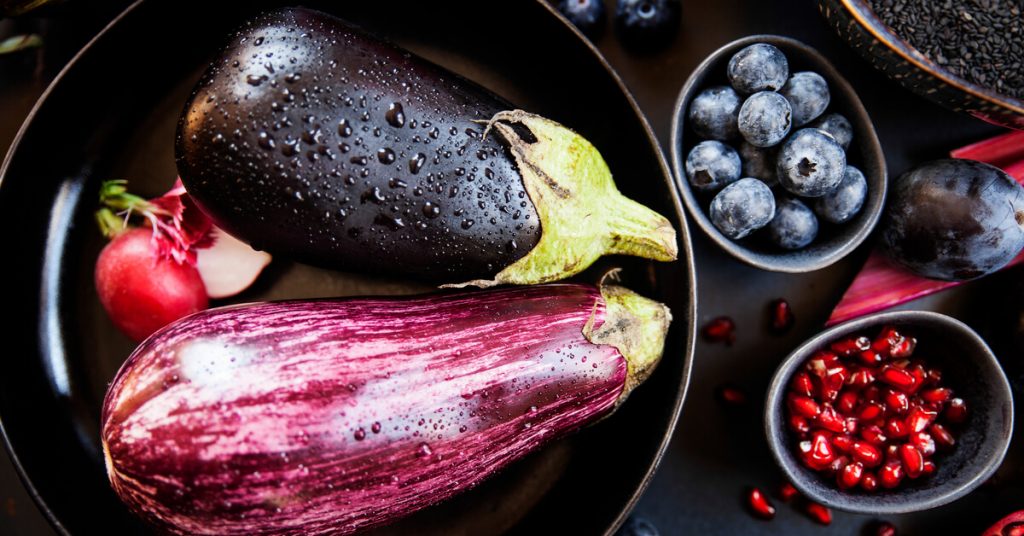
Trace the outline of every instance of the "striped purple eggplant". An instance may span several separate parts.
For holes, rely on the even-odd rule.
[[[102,439],[110,482],[129,508],[163,530],[181,534],[346,534],[394,520],[466,490],[538,447],[611,413],[659,361],[671,316],[665,306],[619,287],[560,284],[394,299],[339,299],[248,304],[204,311],[169,325],[141,344],[119,371],[106,396],[102,422]]]

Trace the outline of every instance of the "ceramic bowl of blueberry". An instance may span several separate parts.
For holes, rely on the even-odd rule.
[[[690,76],[676,102],[671,144],[674,171],[686,208],[708,236],[731,255],[753,266],[772,271],[797,273],[817,270],[838,261],[862,243],[878,222],[886,196],[887,176],[885,160],[871,120],[852,87],[822,55],[799,41],[780,36],[755,35],[729,43],[710,55]]]
[[[771,381],[766,401],[765,428],[772,454],[790,481],[811,500],[845,511],[879,514],[902,513],[930,509],[958,499],[985,482],[999,466],[1009,446],[1013,425],[1013,402],[1009,384],[994,354],[980,337],[963,323],[944,315],[919,310],[875,314],[831,328],[803,344],[782,362]]]

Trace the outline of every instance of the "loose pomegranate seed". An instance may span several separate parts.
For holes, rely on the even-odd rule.
[[[837,410],[844,414],[852,414],[859,402],[859,396],[857,392],[845,390],[840,393],[837,399],[836,406]]]
[[[798,415],[791,415],[789,419],[789,423],[790,429],[796,432],[801,435],[808,433],[810,430],[810,425],[805,417]]]
[[[853,462],[845,466],[839,474],[837,478],[837,483],[841,489],[850,489],[858,485],[863,476],[864,468],[862,464],[858,462]]]
[[[880,380],[900,390],[909,391],[915,385],[915,378],[911,373],[903,369],[898,368],[894,366],[888,366],[883,368],[878,377]]]
[[[926,432],[918,432],[910,436],[909,443],[919,450],[925,457],[929,457],[935,454],[936,448],[936,443],[932,435]]]
[[[869,403],[864,405],[860,410],[857,416],[862,421],[872,421],[882,416],[885,409],[879,404],[874,402]]]
[[[967,417],[967,406],[963,399],[959,398],[952,398],[949,402],[944,415],[947,420],[952,423],[963,423]]]
[[[943,425],[936,423],[929,428],[930,432],[936,446],[940,448],[947,449],[952,448],[956,442],[953,436]]]
[[[736,407],[746,405],[747,397],[744,391],[735,385],[730,384],[725,384],[716,389],[717,398],[723,405]]]
[[[899,485],[903,478],[904,474],[903,467],[899,461],[889,461],[879,471],[878,476],[879,484],[883,487],[891,489]]]
[[[806,506],[806,512],[815,521],[823,525],[829,525],[832,521],[832,515],[830,510],[826,507],[820,504],[812,502],[808,502]]]
[[[845,356],[851,356],[858,352],[866,350],[871,347],[871,341],[866,337],[853,337],[844,339],[831,344],[830,348],[834,353]]]
[[[899,454],[905,471],[908,477],[912,478],[916,478],[921,475],[925,461],[921,452],[911,444],[904,444],[899,447]]]
[[[833,432],[840,433],[846,432],[846,421],[838,415],[834,408],[826,403],[814,420],[814,422],[817,426]]]
[[[878,521],[872,525],[871,530],[866,534],[870,534],[873,536],[896,536],[897,532],[896,527],[890,523],[883,521]]]
[[[889,410],[895,413],[900,414],[904,413],[910,408],[910,401],[906,393],[890,389],[885,392],[884,397],[885,403]]]
[[[787,331],[793,324],[795,320],[795,316],[790,305],[785,299],[780,298],[770,302],[770,313],[771,327],[775,332],[780,333]]]
[[[784,482],[779,489],[779,496],[783,502],[789,502],[795,498],[799,495],[799,491],[792,484],[788,482]]]
[[[813,383],[809,375],[805,372],[799,372],[793,376],[791,383],[791,389],[798,394],[808,397],[814,396],[815,391]]]
[[[731,344],[736,341],[736,324],[732,319],[727,316],[721,316],[711,319],[704,327],[701,331],[708,342],[723,342],[727,344]]]
[[[789,398],[790,407],[795,413],[808,418],[815,418],[821,411],[821,406],[810,397],[799,395],[791,395]]]
[[[868,492],[872,492],[876,490],[878,486],[878,481],[877,476],[873,473],[869,472],[865,472],[862,477],[860,483],[861,488]]]
[[[853,439],[851,436],[843,434],[845,435],[837,435],[832,438],[832,443],[836,450],[843,452],[849,452],[852,445]]]
[[[860,437],[864,440],[873,445],[882,446],[888,439],[880,427],[874,425],[870,425],[861,428],[860,433]]]
[[[885,430],[888,435],[889,436],[895,439],[901,438],[907,436],[909,433],[909,429],[906,422],[896,417],[892,417],[885,422]]]
[[[747,495],[747,502],[752,512],[758,517],[768,520],[772,519],[775,515],[776,509],[770,502],[765,494],[759,488],[751,488]]]
[[[910,433],[914,433],[923,431],[937,418],[937,412],[932,411],[919,407],[915,407],[909,411],[906,419],[906,423]]]
[[[867,467],[873,467],[879,464],[882,459],[882,455],[878,448],[871,444],[863,441],[854,441],[851,445],[850,450],[851,454],[855,460],[861,462]]]

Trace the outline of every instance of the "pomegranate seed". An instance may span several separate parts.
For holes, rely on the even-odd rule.
[[[755,515],[763,519],[769,520],[773,518],[776,511],[774,507],[769,501],[766,495],[759,488],[752,488],[749,492],[747,496],[748,505]]]
[[[891,444],[886,447],[886,453],[885,458],[886,462],[894,461],[899,459],[898,451],[899,451],[898,445],[894,444]]]
[[[824,378],[829,368],[832,368],[839,364],[839,357],[832,353],[825,351],[817,351],[807,363],[806,368],[811,374],[820,378]]]
[[[841,340],[831,344],[830,349],[837,354],[845,356],[850,356],[856,353],[869,349],[871,346],[871,340],[864,336],[853,338],[853,337]]]
[[[881,469],[878,474],[878,479],[881,486],[889,489],[894,488],[902,481],[904,475],[903,468],[899,461],[892,461],[886,463]]]
[[[841,365],[838,365],[827,370],[824,377],[822,378],[821,399],[831,402],[836,400],[840,390],[844,385],[849,372],[847,368]]]
[[[865,534],[870,534],[873,536],[896,536],[897,532],[895,526],[890,523],[883,521],[878,521],[872,525],[870,532]]]
[[[917,478],[921,474],[925,460],[921,452],[911,444],[904,444],[899,447],[899,455],[906,473],[909,478]]]
[[[871,444],[879,446],[883,445],[888,440],[881,428],[875,425],[870,425],[861,428],[860,434],[861,438]]]
[[[854,441],[851,445],[850,452],[854,459],[862,463],[867,467],[873,467],[877,465],[881,462],[882,458],[881,452],[873,445],[869,443],[861,441]]]
[[[917,342],[916,338],[910,337],[901,337],[901,340],[891,347],[890,355],[894,358],[903,358],[908,357],[912,354],[916,347]]]
[[[911,435],[909,439],[909,443],[919,450],[925,457],[929,457],[935,454],[936,450],[936,443],[932,435],[926,432],[920,432]]]
[[[808,433],[810,430],[810,426],[806,418],[798,415],[791,415],[789,419],[789,425],[792,430],[802,435]]]
[[[872,342],[872,348],[878,352],[886,356],[889,356],[893,346],[897,345],[903,338],[895,328],[890,326],[883,328],[879,335]]]
[[[702,331],[703,336],[710,342],[724,342],[730,346],[735,340],[735,331],[736,327],[734,322],[729,316],[721,316],[713,319],[703,326]]]
[[[931,411],[918,406],[909,411],[906,419],[906,423],[910,433],[915,433],[923,431],[937,418],[937,412]]]
[[[846,430],[848,434],[856,434],[859,427],[859,421],[854,417],[850,417],[846,419]]]
[[[883,407],[875,402],[871,402],[863,406],[858,413],[858,418],[862,421],[872,421],[882,416],[883,412]]]
[[[895,417],[893,417],[886,421],[885,426],[885,430],[888,435],[893,438],[902,438],[909,434],[909,429],[905,422]]]
[[[871,385],[865,389],[862,393],[864,399],[870,402],[878,402],[880,398],[880,388],[876,385]]]
[[[780,298],[770,302],[771,322],[771,327],[775,332],[780,333],[787,331],[793,324],[795,320],[795,316],[790,305],[785,299]]]
[[[809,443],[805,453],[805,463],[811,467],[817,469],[823,468],[835,459],[835,452],[829,439],[829,437],[825,432],[817,431],[812,434],[812,439],[802,443]],[[800,449],[803,450],[803,445]]]
[[[791,389],[798,394],[809,397],[813,396],[815,391],[813,383],[809,375],[805,372],[799,372],[793,376],[791,383]]]
[[[783,502],[789,502],[798,496],[799,494],[798,490],[792,484],[788,482],[784,482],[779,489],[779,496]]]
[[[931,368],[926,371],[926,379],[925,381],[926,385],[937,385],[941,382],[942,374],[940,369],[935,368]]]
[[[832,521],[832,515],[830,510],[826,507],[820,504],[812,502],[808,502],[806,509],[807,514],[815,521],[823,525],[829,525]]]
[[[931,426],[930,429],[931,435],[934,440],[935,445],[940,448],[947,449],[952,448],[956,442],[952,435],[943,425],[936,423]]]
[[[727,406],[737,407],[745,405],[747,398],[745,392],[738,387],[730,384],[725,384],[717,388],[716,392],[718,400],[723,404]]]
[[[898,414],[906,413],[910,406],[910,402],[908,397],[905,393],[895,390],[889,389],[885,392],[884,397],[885,403],[889,410]]]
[[[875,366],[881,364],[884,360],[881,354],[872,349],[868,349],[857,354],[860,362],[865,365],[870,366]]]
[[[833,432],[842,433],[846,431],[846,424],[845,420],[841,418],[831,406],[826,403],[824,407],[820,412],[815,419],[815,423],[820,427]]]
[[[922,391],[920,395],[922,399],[928,402],[941,404],[949,401],[952,397],[952,390],[948,388],[934,388]]]
[[[856,388],[864,388],[871,384],[875,381],[875,375],[870,369],[860,369],[853,372],[847,380],[847,385]]]
[[[851,436],[847,435],[837,435],[832,438],[832,442],[835,449],[841,452],[848,452],[852,445],[853,440]]]
[[[936,467],[935,463],[929,460],[926,460],[923,465],[922,470],[922,476],[928,476],[932,475],[936,471]]]
[[[837,399],[836,407],[842,414],[852,414],[859,401],[859,397],[856,392],[845,390],[840,393]]]
[[[830,476],[838,475],[850,462],[850,459],[846,456],[838,456],[829,463],[822,471],[825,475]]]
[[[945,412],[945,419],[952,423],[961,423],[965,421],[967,417],[967,407],[963,399],[959,398],[954,398],[950,400]]]
[[[861,488],[868,492],[872,492],[876,490],[878,486],[878,481],[877,476],[873,473],[869,472],[865,472],[862,477],[860,483]]]
[[[793,412],[805,417],[810,418],[816,417],[821,411],[819,404],[809,397],[800,395],[790,395],[789,400],[790,406]]]
[[[864,468],[862,464],[858,462],[854,462],[846,465],[839,474],[837,481],[841,489],[850,489],[858,485],[863,476]]]
[[[927,373],[922,365],[918,364],[910,368],[909,370],[914,379],[914,383],[910,390],[911,393],[917,393],[925,383]]]
[[[909,391],[915,385],[915,378],[910,372],[893,366],[888,366],[883,368],[879,376],[880,380],[892,386],[904,391]]]

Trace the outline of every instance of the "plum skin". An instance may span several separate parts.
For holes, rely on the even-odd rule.
[[[977,278],[997,270],[1014,258],[1024,247],[1024,188],[1002,170],[984,163],[966,160],[945,159],[926,163],[902,175],[896,182],[890,196],[881,235],[883,248],[893,261],[924,277],[955,281]]]

